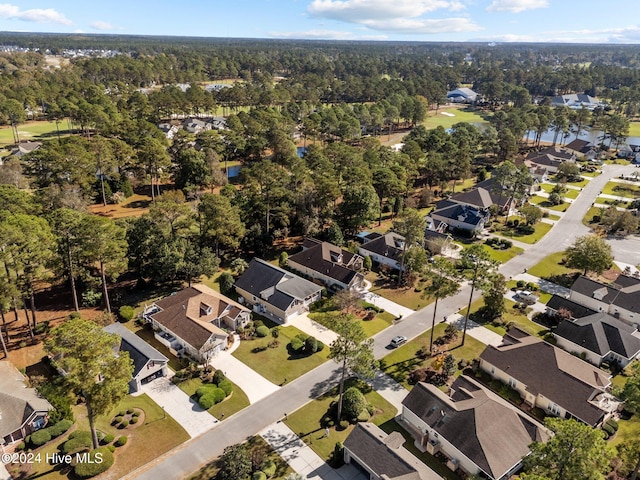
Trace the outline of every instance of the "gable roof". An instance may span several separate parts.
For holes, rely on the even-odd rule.
[[[476,186],[476,187],[466,192],[462,192],[451,196],[448,200],[458,203],[474,206],[480,209],[488,208],[495,204],[502,208],[506,206],[510,199],[508,196],[500,195],[495,193],[489,189]]]
[[[464,204],[453,204],[431,212],[430,216],[437,215],[443,218],[455,220],[470,225],[475,226],[487,220],[488,215],[476,207]]]
[[[365,423],[357,423],[355,427],[344,442],[344,447],[356,456],[379,477],[391,480],[434,480],[441,478],[423,463],[415,457],[402,446],[406,440],[399,432],[386,433],[372,423]]]
[[[321,291],[322,287],[260,259],[253,258],[244,273],[236,280],[235,285],[255,296],[261,298],[281,310],[286,311],[295,301],[300,301]]]
[[[589,308],[572,301],[563,297],[554,294],[547,304],[547,308],[557,311],[561,309],[565,309],[571,312],[571,316],[575,319],[585,317],[596,313],[595,311]]]
[[[3,437],[21,428],[33,413],[37,411],[46,412],[53,409],[53,406],[45,399],[33,388],[27,388],[25,383],[26,379],[10,361],[0,361],[0,437]]]
[[[463,98],[468,99],[475,100],[477,97],[477,93],[470,89],[465,87],[463,87],[447,92],[447,97],[465,97]]]
[[[489,346],[481,353],[480,358],[526,385],[526,390],[534,395],[542,395],[563,408],[587,424],[594,426],[606,412],[590,401],[610,384],[610,377],[603,371],[561,349],[512,327],[503,338],[503,343],[497,347]]]
[[[380,235],[365,243],[360,247],[364,250],[372,252],[389,258],[393,260],[399,260],[402,254],[402,250],[404,241],[404,237],[394,232],[389,232],[383,235]]]
[[[227,315],[234,319],[240,311],[249,311],[247,308],[203,285],[194,285],[162,299],[154,303],[160,310],[150,315],[153,319],[198,350],[200,350],[213,334],[219,339],[226,339],[229,335],[212,322]]]
[[[586,140],[579,139],[575,139],[564,147],[565,149],[570,150],[581,153],[586,153],[596,147],[592,143]]]
[[[303,251],[289,257],[289,262],[294,262],[327,276],[337,281],[348,285],[357,277],[363,277],[363,275],[354,269],[354,263],[362,258],[358,255],[327,242],[323,242],[313,238],[306,237],[303,243]]]
[[[591,279],[585,276],[581,276],[572,284],[571,290],[589,297],[596,298],[605,303],[622,308],[635,313],[640,313],[640,279],[622,274],[617,277],[614,283],[608,285]]]
[[[636,336],[638,329],[604,312],[599,312],[573,321],[563,320],[554,331],[555,335],[566,339],[584,348],[601,356],[606,356],[609,352],[613,352],[626,358],[631,359],[640,352],[640,336]]]
[[[134,364],[133,377],[137,376],[140,371],[144,368],[148,361],[152,360],[160,362],[168,362],[168,358],[161,353],[141,338],[136,335],[120,323],[115,323],[102,328],[106,332],[120,336],[121,340],[120,349],[128,352]]]
[[[466,376],[461,376],[452,384],[450,397],[433,385],[424,383],[417,383],[401,403],[417,416],[491,477],[500,478],[518,464],[522,458],[530,453],[529,445],[535,441],[545,441],[551,436],[543,426],[532,420],[500,397]]]

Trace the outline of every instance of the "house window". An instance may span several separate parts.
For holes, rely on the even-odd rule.
[[[555,415],[559,415],[560,413],[560,409],[558,405],[552,402],[550,402],[548,408],[549,412]]]

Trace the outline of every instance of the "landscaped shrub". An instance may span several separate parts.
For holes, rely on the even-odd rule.
[[[99,447],[89,453],[89,461],[78,463],[74,468],[74,474],[81,478],[90,478],[106,471],[114,464],[114,458],[113,454],[108,447]]]
[[[348,419],[357,419],[361,412],[367,408],[367,402],[362,392],[355,387],[350,387],[344,392],[343,399],[343,414]]]
[[[221,293],[225,294],[230,292],[233,287],[234,282],[234,278],[230,272],[223,272],[218,279],[218,282],[220,287]]]
[[[299,352],[303,349],[304,345],[303,341],[296,337],[294,337],[290,342],[291,349],[295,352]]]
[[[256,335],[259,337],[265,337],[269,335],[269,328],[266,326],[263,325],[257,328],[256,329]]]
[[[114,441],[114,437],[115,438],[113,434],[108,434],[102,439],[102,443],[104,444],[108,444]]]
[[[218,388],[222,389],[225,393],[225,396],[229,396],[231,393],[233,389],[233,385],[230,381],[225,379],[218,384]]]
[[[63,453],[68,454],[80,450],[92,447],[92,437],[90,431],[81,431],[79,430],[72,433],[67,441],[63,444],[62,449]]]
[[[134,409],[132,408],[128,408],[126,412],[128,414],[132,414],[134,413]]]
[[[138,422],[138,418],[137,417],[133,417],[129,420],[129,424],[136,424]]]
[[[217,385],[218,384],[226,379],[226,377],[223,371],[221,370],[216,370],[213,375],[212,382],[213,383]]]
[[[252,474],[252,480],[267,480],[267,475],[262,471],[257,471]]]
[[[619,425],[617,421],[613,419],[610,419],[605,423],[615,431],[613,432],[617,432],[619,427]]]
[[[605,424],[602,425],[602,430],[607,433],[607,438],[614,435],[616,432],[611,426],[605,423]]]
[[[226,395],[225,390],[224,390],[220,388],[216,388],[212,390],[211,394],[213,395],[215,403],[219,403],[225,399]]]
[[[201,407],[206,410],[210,408],[216,403],[214,395],[211,393],[207,393],[198,398],[198,402]]]
[[[339,467],[343,464],[344,460],[344,448],[342,443],[340,442],[336,442],[333,452],[332,457],[332,464],[334,468],[338,468]]]
[[[66,432],[73,424],[72,420],[64,419],[53,425],[47,428],[47,429],[52,437],[54,438],[59,436]]]
[[[525,286],[526,282],[523,280],[518,280],[516,283],[517,288],[523,288]]]
[[[310,353],[315,353],[317,350],[317,340],[315,337],[311,336],[305,340],[305,344],[304,346],[305,352]]]
[[[111,453],[115,452],[116,448],[114,445],[108,445],[107,448]]]
[[[116,423],[121,423],[123,419],[123,416],[125,415],[119,415],[117,416],[116,416],[114,420],[115,420]]]
[[[52,439],[50,432],[46,429],[42,429],[37,431],[32,434],[30,440],[33,445],[37,447],[43,445]]]
[[[21,451],[25,449],[26,447],[26,445],[24,441],[19,443],[15,446],[15,450],[17,451]]]
[[[124,421],[123,422],[117,425],[118,430],[119,429],[123,429],[127,427],[128,426],[128,422]]]
[[[117,447],[124,446],[127,442],[128,441],[128,437],[124,435],[122,436],[121,436],[116,440],[115,445]]]
[[[274,339],[279,337],[279,333],[280,333],[279,327],[275,327],[271,329],[271,334]]]
[[[128,305],[124,305],[119,308],[118,312],[123,321],[127,322],[131,320],[134,316],[134,308]]]
[[[271,460],[265,460],[261,466],[261,471],[268,477],[266,478],[270,478],[274,476],[276,472],[276,464]]]
[[[366,310],[371,310],[377,313],[381,313],[385,310],[371,303],[364,301],[361,302],[361,307]]]

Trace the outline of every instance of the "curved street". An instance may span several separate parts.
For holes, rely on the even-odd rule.
[[[160,478],[186,478],[201,467],[222,454],[225,447],[241,442],[279,420],[288,412],[292,412],[337,384],[338,373],[336,364],[329,361],[227,419],[200,436],[189,441],[126,477],[153,480]],[[578,237],[589,233],[589,228],[582,224],[582,220],[604,186],[609,180],[633,169],[631,166],[605,165],[601,175],[592,179],[577,198],[541,241],[527,247],[524,253],[501,265],[500,272],[507,277],[516,276],[551,254],[566,249]],[[403,318],[375,336],[374,353],[377,359],[389,353],[387,346],[393,336],[402,335],[412,339],[430,328],[433,316],[433,304]],[[468,304],[470,287],[465,284],[458,294],[439,301],[436,323],[443,321],[446,316],[452,315]],[[640,263],[640,240],[636,237],[620,241],[615,240],[611,242],[615,256],[629,263]]]

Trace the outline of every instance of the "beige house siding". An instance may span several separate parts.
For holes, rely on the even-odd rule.
[[[602,363],[604,357],[585,349],[578,345],[560,336],[554,335],[556,339],[556,345],[562,348],[571,353],[576,352],[579,354],[584,353],[585,357],[584,360],[598,366]]]
[[[302,302],[296,303],[286,311],[283,311],[270,304],[266,301],[258,297],[255,297],[248,292],[236,286],[236,290],[239,295],[244,298],[247,303],[252,306],[253,310],[257,313],[267,314],[275,320],[285,324],[293,317],[303,313],[308,310],[308,305],[320,298],[321,294],[314,295]]]
[[[576,292],[572,290],[570,293],[569,299],[577,303],[590,308],[596,311],[603,311],[630,324],[640,323],[640,317],[632,312],[628,310],[615,305],[606,303],[593,297],[588,296],[581,293]]]
[[[310,268],[297,263],[293,261],[289,260],[288,265],[291,268],[314,279],[319,280],[327,286],[338,285],[345,289],[349,289],[349,285],[338,281],[330,277]]]

